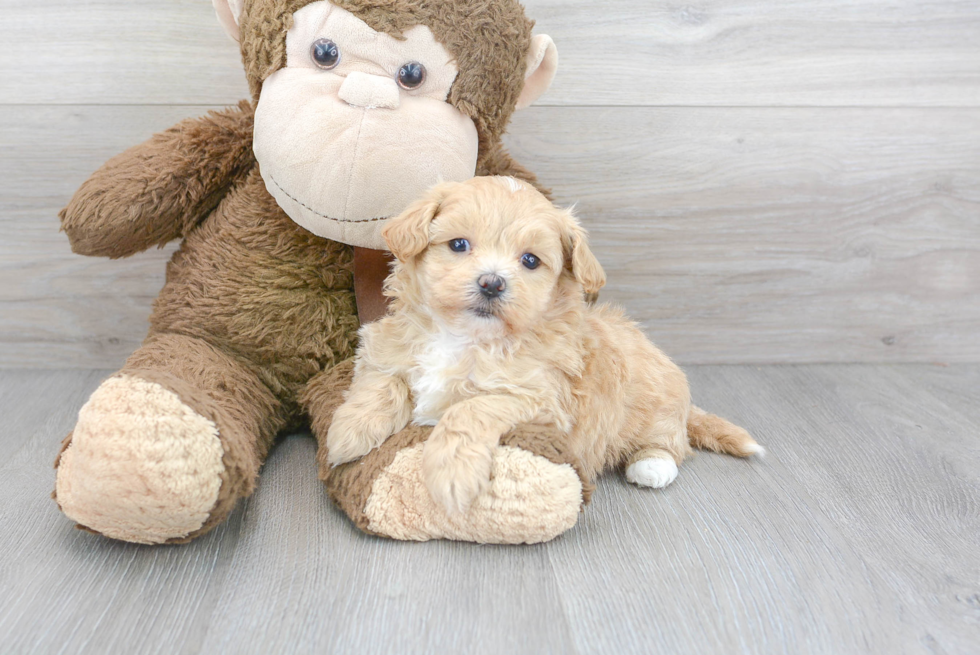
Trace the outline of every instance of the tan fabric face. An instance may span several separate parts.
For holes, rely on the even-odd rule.
[[[266,79],[256,111],[254,150],[269,192],[292,219],[317,235],[353,245],[378,249],[386,247],[379,233],[386,219],[398,214],[415,198],[438,180],[466,180],[475,174],[479,142],[474,122],[445,101],[458,72],[447,50],[435,40],[427,26],[417,26],[406,31],[404,42],[375,31],[350,13],[323,0],[297,11],[287,37],[287,66]],[[326,71],[316,66],[310,55],[311,44],[319,38],[329,38],[339,46],[340,60],[336,68]],[[427,72],[423,86],[408,92],[394,82],[403,63],[422,62]]]

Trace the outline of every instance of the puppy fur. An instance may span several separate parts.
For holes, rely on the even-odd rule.
[[[431,495],[449,512],[463,512],[489,484],[492,453],[504,433],[525,422],[560,426],[591,478],[610,467],[626,466],[629,481],[656,488],[670,484],[693,445],[741,456],[763,452],[746,431],[692,406],[686,377],[621,311],[606,305],[590,306],[583,299],[603,286],[606,277],[573,213],[558,208],[530,186],[510,177],[478,177],[466,182],[440,184],[385,227],[384,237],[397,259],[385,287],[391,303],[385,318],[362,327],[353,383],[327,434],[329,460],[334,465],[361,457],[410,422],[435,426],[423,450],[423,475]],[[540,262],[534,269],[522,263],[530,253]],[[488,280],[497,293],[485,290]]]

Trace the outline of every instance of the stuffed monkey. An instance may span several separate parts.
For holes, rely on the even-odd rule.
[[[323,444],[333,412],[349,382],[359,318],[383,312],[380,288],[385,269],[380,231],[386,221],[437,180],[463,180],[476,175],[512,175],[539,186],[535,177],[507,156],[500,138],[514,110],[529,104],[548,88],[558,62],[555,48],[548,36],[534,36],[518,0],[213,0],[220,21],[240,46],[252,97],[235,108],[183,122],[110,160],[85,182],[61,214],[62,226],[77,254],[119,258],[178,239],[183,241],[167,267],[166,283],[154,305],[148,337],[120,371],[105,381],[85,404],[58,457],[55,498],[65,514],[83,528],[117,539],[142,543],[185,542],[215,527],[255,486],[259,470],[278,433],[309,423],[317,439],[319,472],[333,500],[365,531],[401,539],[447,538],[509,543],[546,541],[572,526],[591,490],[573,453],[564,450],[553,428],[525,425],[505,437],[494,459],[494,484],[465,516],[448,516],[429,499],[420,475],[421,446],[430,429],[410,426],[359,461],[330,469]]]
[[[148,337],[122,368],[91,395],[58,457],[55,497],[63,512],[81,527],[120,540],[143,543],[185,542],[215,527],[254,487],[261,466],[278,433],[308,423],[318,441],[318,470],[333,500],[365,532],[402,539],[450,538],[501,544],[549,540],[572,526],[593,488],[578,458],[554,427],[523,425],[504,437],[494,456],[491,486],[464,515],[449,515],[431,499],[421,479],[421,449],[431,428],[409,426],[360,460],[330,469],[324,442],[331,419],[350,381],[358,322],[384,312],[380,283],[386,272],[381,227],[436,181],[461,181],[476,175],[511,175],[540,188],[534,175],[508,157],[500,138],[514,110],[529,105],[551,84],[558,56],[548,36],[534,36],[518,0],[213,0],[219,20],[239,43],[252,96],[236,108],[185,121],[110,160],[85,182],[61,214],[62,226],[77,254],[118,258],[181,238],[153,310]],[[741,428],[704,413],[698,423],[717,442]]]

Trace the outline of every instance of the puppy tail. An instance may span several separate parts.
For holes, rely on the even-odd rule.
[[[687,431],[690,444],[697,448],[721,453],[725,453],[739,457],[749,457],[753,455],[764,456],[765,452],[764,448],[756,442],[746,430],[733,424],[725,419],[706,412],[698,407],[692,405],[687,424]]]

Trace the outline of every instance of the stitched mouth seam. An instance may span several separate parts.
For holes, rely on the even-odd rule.
[[[360,142],[360,136],[368,109],[362,109],[361,118],[358,124],[357,133],[354,138],[354,150],[352,162],[358,162],[358,154]],[[351,183],[354,175],[355,167],[352,163],[350,169],[346,191],[344,214],[347,215],[349,210],[351,199]]]
[[[274,185],[286,196],[298,204],[320,217],[339,223],[355,223],[374,222],[388,219],[388,216],[366,219],[339,219],[324,214],[311,207],[294,196],[287,191],[270,175],[270,178]]]

